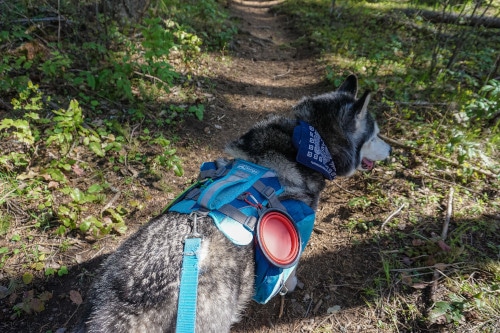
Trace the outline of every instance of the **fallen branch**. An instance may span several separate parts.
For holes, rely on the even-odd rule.
[[[71,20],[66,19],[63,17],[58,17],[52,17],[36,18],[32,18],[20,19],[12,21],[14,23],[21,23],[21,24],[41,22],[56,22],[54,21],[69,23],[67,24],[71,24],[75,23]]]
[[[449,103],[433,103],[426,101],[418,101],[408,102],[400,101],[396,101],[395,104],[398,105],[408,105],[413,106],[430,107],[434,107],[438,106],[441,107],[448,106]]]
[[[428,21],[434,23],[439,23],[459,25],[476,26],[483,26],[487,28],[500,28],[500,19],[495,17],[475,16],[466,16],[457,14],[449,13],[444,13],[435,11],[415,9],[406,9],[402,11],[409,16],[419,16]]]
[[[454,166],[459,167],[463,166],[461,164],[455,161],[449,159],[418,148],[406,145],[396,140],[387,137],[379,133],[380,138],[393,146],[394,146],[408,150],[413,150],[419,154],[433,158]],[[495,174],[488,170],[481,169],[473,166],[469,166],[469,168],[476,172],[484,175],[490,178],[497,179],[500,175]]]
[[[451,219],[453,202],[454,188],[450,187],[448,199],[447,211],[443,225],[441,237],[440,243],[440,248],[444,250],[448,248],[449,249],[448,245],[444,243],[444,242],[447,237],[450,219]],[[440,266],[435,265],[432,282],[430,288],[430,295],[433,302],[437,301],[436,300],[436,292],[438,287],[438,283],[440,275],[440,271],[439,268],[443,269],[442,265],[444,264],[439,264]]]
[[[398,269],[390,269],[391,272],[409,272],[426,270],[433,269],[437,269],[442,270],[445,268],[462,264],[465,264],[465,262],[458,262],[456,263],[446,264],[440,263],[430,266],[415,267]]]

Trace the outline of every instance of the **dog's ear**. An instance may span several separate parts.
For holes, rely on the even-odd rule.
[[[366,118],[368,111],[368,104],[370,100],[370,91],[366,90],[362,97],[356,101],[353,105],[352,110],[356,116],[356,119],[359,120]]]
[[[341,85],[338,89],[337,91],[341,92],[345,92],[351,94],[356,98],[358,81],[356,76],[352,74],[351,73]]]

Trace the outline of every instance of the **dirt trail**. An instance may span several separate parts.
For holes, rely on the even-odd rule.
[[[232,126],[224,126],[231,139],[242,134],[256,121],[271,113],[286,113],[303,96],[316,95],[334,89],[324,82],[324,67],[319,61],[319,54],[310,49],[295,47],[294,43],[300,36],[285,16],[275,14],[272,8],[280,1],[251,1],[235,0],[230,3],[231,14],[240,20],[240,33],[236,38],[232,48],[232,60],[228,71],[219,73],[217,92],[226,105],[218,105]],[[340,219],[345,217],[342,207],[347,201],[345,194],[332,184],[325,191],[316,224],[321,232],[314,233],[299,266],[298,276],[305,284],[305,288],[283,298],[277,296],[266,305],[251,303],[242,321],[233,328],[232,332],[288,332],[313,330],[323,326],[335,331],[337,327],[349,328],[350,322],[358,322],[352,333],[359,330],[369,332],[373,327],[371,323],[372,314],[367,312],[359,295],[364,275],[373,271],[368,268],[378,260],[366,254],[367,248],[351,246],[351,237],[341,227]],[[336,306],[342,308],[344,314],[335,319],[340,325],[332,325],[334,319],[327,312]],[[351,186],[356,180],[339,180],[336,186]],[[216,141],[216,146],[221,147],[228,141],[226,136]]]
[[[310,50],[297,48],[291,45],[299,37],[291,28],[285,16],[274,14],[270,9],[280,1],[247,1],[237,0],[230,3],[231,14],[240,21],[240,32],[231,46],[232,52],[230,66],[219,73],[217,90],[220,95],[219,101],[224,101],[225,105],[219,105],[224,114],[234,116],[227,119],[233,124],[228,130],[234,130],[234,137],[240,134],[256,121],[269,113],[281,112],[287,110],[303,96],[313,94],[317,94],[326,88],[322,82],[322,68],[316,60],[316,56]]]

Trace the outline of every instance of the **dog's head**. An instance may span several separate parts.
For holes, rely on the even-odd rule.
[[[359,99],[356,98],[358,87],[357,77],[351,74],[336,91],[311,98],[304,98],[294,109],[297,118],[306,122],[315,127],[328,146],[336,167],[337,175],[342,176],[351,176],[356,169],[365,171],[373,169],[375,161],[387,159],[391,151],[391,147],[378,137],[379,129],[374,119],[368,111],[368,105],[370,98],[370,92],[366,91]]]

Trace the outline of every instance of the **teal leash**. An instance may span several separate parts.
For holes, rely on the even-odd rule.
[[[176,329],[176,333],[194,333],[196,326],[196,315],[197,295],[199,271],[199,258],[201,243],[201,235],[197,233],[197,217],[196,212],[190,215],[190,217],[193,221],[193,229],[191,234],[187,236],[184,242],[184,247],[180,286],[178,304],[177,320]]]

